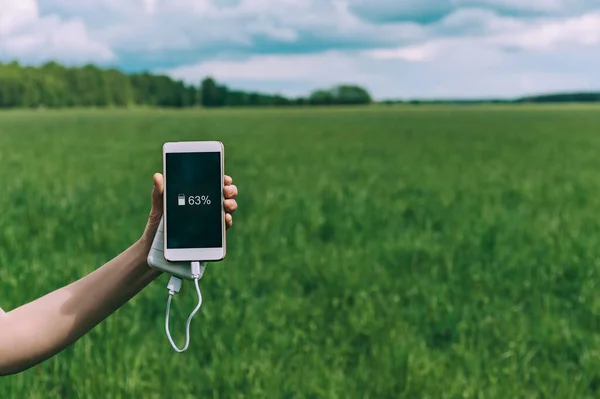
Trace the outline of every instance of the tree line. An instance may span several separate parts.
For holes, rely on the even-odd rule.
[[[517,100],[517,102],[525,103],[530,102],[540,103],[579,102],[600,102],[600,92],[575,92],[571,93],[564,93],[550,94],[526,97]]]
[[[571,93],[563,93],[545,94],[532,96],[522,97],[514,99],[496,99],[492,98],[488,99],[429,99],[423,100],[419,99],[405,100],[401,100],[389,99],[380,101],[381,104],[392,105],[404,104],[405,105],[470,105],[493,104],[513,104],[536,103],[583,103],[600,102],[600,92],[573,92]]]
[[[196,85],[190,85],[163,75],[151,74],[146,72],[126,74],[116,69],[105,69],[92,65],[77,67],[67,67],[55,62],[49,62],[37,67],[20,65],[17,61],[0,65],[0,108],[35,107],[113,107],[146,106],[180,108],[201,106],[206,107],[270,106],[367,104],[372,102],[371,96],[364,88],[354,85],[340,85],[332,88],[316,90],[305,97],[289,98],[281,95],[233,90],[208,76]]]
[[[0,65],[0,108],[71,107],[113,107],[146,106],[180,108],[201,106],[209,108],[224,107],[285,106],[299,106],[367,104],[374,102],[367,90],[359,86],[349,84],[316,90],[304,97],[289,98],[281,95],[232,89],[208,76],[196,85],[189,85],[164,75],[152,74],[147,72],[126,74],[116,69],[105,69],[92,65],[77,67],[67,67],[55,62],[49,62],[37,67],[20,65],[17,61]],[[515,103],[600,102],[600,92],[576,92],[532,96],[515,99],[461,100],[386,100],[380,102],[388,104],[452,104]]]

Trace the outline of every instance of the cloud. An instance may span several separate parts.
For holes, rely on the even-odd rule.
[[[189,82],[198,82],[203,78],[209,75],[221,81],[231,81],[236,80],[249,81],[253,80],[283,82],[293,81],[310,85],[328,85],[333,81],[337,81],[341,76],[350,78],[352,82],[365,83],[372,79],[377,77],[377,73],[360,68],[360,63],[350,55],[337,51],[330,51],[325,53],[292,55],[259,55],[241,60],[217,60],[204,62],[194,65],[184,66],[165,71],[170,75]]]
[[[143,3],[143,11],[147,14],[154,14],[156,11],[156,0],[144,0]]]
[[[466,9],[476,9],[489,11],[499,15],[521,17],[557,16],[562,17],[575,15],[596,10],[600,7],[596,0],[404,0],[400,1],[378,0],[347,0],[351,11],[364,20],[373,23],[386,23],[411,21],[426,24],[432,24],[455,12]]]
[[[483,14],[477,15],[483,18],[480,24],[480,30],[485,32],[485,35],[468,37],[462,36],[451,38],[444,37],[431,39],[418,45],[376,49],[367,52],[371,57],[385,59],[396,58],[411,61],[442,61],[456,54],[458,48],[466,47],[478,47],[487,53],[490,48],[497,53],[503,51],[510,51],[550,52],[563,51],[577,45],[591,49],[600,44],[600,12],[562,20],[554,20],[542,19],[534,21],[524,21],[512,18],[504,18]],[[464,19],[457,16],[451,25]]]
[[[360,18],[371,23],[408,22],[427,23],[431,23],[439,20],[450,13],[455,9],[452,0],[409,0],[399,1],[377,0],[348,0],[349,9]]]
[[[162,72],[196,83],[208,73],[233,86],[305,94],[312,89],[343,81],[364,84],[377,96],[437,96],[494,95],[501,96],[563,88],[593,87],[597,83],[598,51],[600,47],[600,11],[597,0],[280,0],[192,0],[40,0],[0,0],[0,57],[21,59],[27,62],[39,62],[50,58],[69,63],[93,62],[130,71],[149,70]]]
[[[133,0],[126,2],[115,0],[82,0],[76,5],[66,0],[49,0],[43,3],[45,11],[57,13],[66,18],[80,17],[84,19],[96,38],[106,43],[117,53],[126,55],[163,52],[163,58],[177,58],[178,62],[188,62],[203,59],[207,56],[236,53],[243,54],[305,53],[335,49],[369,48],[373,45],[395,45],[412,42],[424,37],[426,31],[415,22],[382,26],[375,25],[365,22],[352,12],[346,2],[341,0],[279,0],[276,7],[271,0],[152,0]]]
[[[519,0],[456,0],[455,4],[459,7],[476,6],[489,8],[497,11],[500,13],[516,16],[558,16],[563,17],[596,10],[599,8],[596,0],[529,0],[525,1]]]
[[[552,21],[525,25],[518,32],[507,32],[490,38],[491,42],[524,50],[547,51],[555,50],[571,46],[592,46],[600,43],[600,12],[596,12],[560,21]]]
[[[6,60],[16,58],[22,61],[35,63],[55,59],[70,63],[81,63],[95,61],[104,62],[112,60],[115,56],[111,49],[106,45],[91,38],[84,23],[77,19],[64,20],[55,15],[41,16],[36,1],[32,0],[0,0],[0,56]]]
[[[279,0],[276,7],[271,0],[80,0],[43,0],[40,5],[44,12],[84,22],[92,38],[110,48],[116,54],[118,65],[131,69],[165,68],[194,63],[211,58],[253,56],[259,54],[308,54],[335,50],[346,51],[384,49],[418,59],[417,49],[429,42],[457,37],[494,36],[506,42],[506,46],[516,48],[536,46],[531,38],[530,45],[519,46],[519,33],[528,25],[555,24],[558,31],[565,16],[577,19],[598,5],[592,0],[406,0],[399,1],[381,0]],[[587,24],[595,23],[594,18],[580,21]],[[548,39],[552,34],[549,30],[541,34]],[[574,30],[573,26],[565,26],[566,29]]]

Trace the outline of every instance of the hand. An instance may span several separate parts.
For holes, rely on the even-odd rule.
[[[151,245],[163,214],[163,193],[164,187],[162,174],[156,172],[153,177],[154,183],[154,187],[152,193],[152,206],[147,225],[143,234],[141,240],[148,249]],[[238,193],[237,187],[232,183],[232,177],[224,175],[224,186],[223,191],[225,199],[224,204],[226,228],[227,230],[232,227],[233,221],[232,215],[237,208],[236,197]]]

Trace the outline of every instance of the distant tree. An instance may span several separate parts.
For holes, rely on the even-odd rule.
[[[275,94],[273,98],[273,105],[279,106],[283,106],[290,105],[291,103],[291,101],[283,96]]]
[[[312,92],[309,97],[308,102],[313,105],[328,105],[333,104],[333,98],[332,93],[328,90],[317,90],[313,92]]]
[[[304,105],[308,105],[309,104],[309,100],[305,98],[301,97],[299,97],[297,98],[292,100],[291,103],[291,104],[296,105],[300,105],[300,106]]]
[[[341,105],[345,105],[368,104],[372,102],[371,96],[365,89],[355,85],[339,85],[329,89],[322,89],[312,92],[309,98],[309,103],[315,105],[332,105],[336,104]]]
[[[367,90],[361,87],[354,85],[340,85],[335,87],[331,91],[331,93],[334,103],[339,104],[369,104],[372,100],[370,95]]]
[[[579,92],[577,93],[563,93],[543,95],[527,97],[519,99],[515,102],[545,103],[552,103],[575,102],[600,102],[600,92]]]
[[[221,107],[227,104],[227,90],[226,86],[220,86],[215,82],[213,78],[207,77],[202,81],[200,86],[201,98],[201,104],[206,107]]]
[[[186,87],[182,84],[183,87],[181,88],[182,92],[182,106],[185,107],[190,107],[194,106],[196,101],[197,91],[195,87],[194,86],[190,86]]]
[[[242,91],[229,91],[227,94],[226,102],[226,106],[234,107],[239,106],[247,106],[249,103],[248,93],[246,93]]]

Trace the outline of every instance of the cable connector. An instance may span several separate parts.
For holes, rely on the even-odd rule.
[[[203,275],[206,266],[206,262],[202,262],[194,261],[195,262],[191,262],[191,273],[192,279],[197,280],[201,279]]]
[[[171,277],[168,283],[167,288],[171,296],[180,291],[182,284],[182,279],[179,278],[175,276],[171,276]]]

